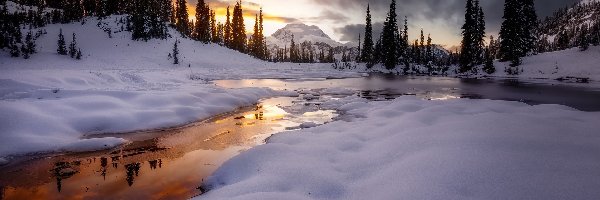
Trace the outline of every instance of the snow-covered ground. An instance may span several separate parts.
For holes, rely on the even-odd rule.
[[[42,152],[67,151],[87,151],[113,147],[127,141],[117,138],[101,138],[100,133],[123,132],[166,127],[179,125],[256,103],[261,98],[284,95],[296,95],[288,91],[275,91],[265,88],[225,89],[213,85],[208,81],[220,79],[263,78],[326,78],[361,77],[362,73],[333,71],[328,64],[304,64],[268,63],[214,44],[205,44],[181,37],[176,31],[171,32],[172,37],[166,40],[132,41],[130,32],[121,32],[120,16],[112,16],[99,22],[96,18],[87,18],[86,23],[56,24],[45,27],[47,33],[36,40],[37,52],[30,59],[10,58],[8,51],[0,51],[0,157]],[[83,51],[83,58],[78,60],[56,54],[59,29],[63,30],[67,45],[71,42],[72,34],[76,34],[78,47]],[[180,65],[174,65],[169,57],[176,39],[179,39]],[[99,134],[98,139],[80,140],[86,134]],[[111,37],[104,30],[112,30]]]
[[[591,46],[587,51],[582,51],[578,48],[574,48],[561,51],[544,53],[523,58],[521,67],[524,71],[517,78],[532,78],[555,79],[571,77],[576,78],[587,78],[597,82],[600,81],[600,46]],[[498,71],[493,76],[504,77],[508,77],[504,71],[510,63],[507,62],[503,63],[494,63]]]
[[[523,103],[502,101],[461,99],[438,101],[429,101],[406,97],[387,102],[367,102],[357,97],[350,97],[328,103],[324,106],[337,108],[347,113],[344,121],[338,121],[314,128],[274,135],[266,144],[247,151],[227,162],[205,182],[204,187],[211,190],[197,199],[598,199],[600,195],[600,143],[600,113],[582,112],[564,106],[552,105],[529,106]]]

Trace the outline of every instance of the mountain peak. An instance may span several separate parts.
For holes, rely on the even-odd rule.
[[[299,38],[303,38],[307,36],[313,36],[331,39],[328,35],[323,32],[319,27],[314,25],[310,26],[302,23],[290,23],[292,24],[287,24],[284,28],[280,29],[273,34],[271,36],[281,40],[286,40],[291,39],[291,36],[294,35],[294,38],[298,39]]]

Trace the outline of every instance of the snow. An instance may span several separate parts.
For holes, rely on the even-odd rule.
[[[11,58],[7,51],[0,51],[0,119],[0,157],[10,158],[16,156],[34,153],[47,153],[65,151],[88,151],[106,147],[115,147],[127,141],[115,139],[81,141],[83,136],[92,135],[99,138],[105,133],[117,133],[177,126],[254,104],[260,99],[277,96],[299,96],[295,91],[276,91],[266,88],[225,89],[215,86],[210,80],[227,79],[260,78],[330,78],[361,77],[363,73],[334,71],[329,64],[306,64],[272,63],[261,61],[244,54],[213,44],[206,44],[183,38],[178,38],[179,34],[171,30],[172,37],[166,40],[132,41],[130,32],[121,32],[119,20],[124,16],[112,16],[100,21],[95,18],[86,18],[85,23],[53,24],[43,28],[49,33],[36,40],[38,53],[29,59]],[[71,43],[72,33],[76,33],[78,46],[83,51],[83,60],[78,60],[56,54],[56,42],[61,28],[67,43]],[[180,65],[173,65],[168,56],[176,39],[180,40]],[[111,39],[103,29],[112,29]]]
[[[591,46],[588,50],[582,51],[578,48],[574,48],[561,51],[551,52],[530,56],[523,58],[523,62],[520,67],[525,71],[518,76],[522,78],[538,78],[555,79],[568,77],[587,78],[597,81],[600,81],[600,56],[600,46]],[[510,64],[507,62],[505,63],[495,63],[497,71],[494,75],[499,76],[506,76],[504,70]]]
[[[389,102],[366,102],[348,97],[328,104],[344,108],[348,114],[358,116],[312,128],[275,135],[266,144],[247,151],[227,162],[203,184],[210,191],[196,199],[431,199],[597,199],[600,195],[600,173],[597,169],[600,165],[600,135],[597,131],[600,127],[600,113],[582,112],[565,106],[553,105],[530,106],[522,103],[503,101],[459,99],[440,101],[428,101],[406,96]]]

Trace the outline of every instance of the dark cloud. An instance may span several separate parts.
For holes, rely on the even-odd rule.
[[[318,23],[322,21],[323,20],[327,20],[332,22],[336,24],[344,24],[346,23],[351,19],[342,13],[326,9],[327,10],[322,11],[319,16],[315,17],[303,18],[302,21],[312,23]]]
[[[340,40],[343,41],[358,41],[359,33],[363,39],[364,37],[365,25],[363,24],[353,24],[351,25],[347,25],[340,28],[338,28],[334,29],[335,34],[337,34],[341,36]],[[373,26],[373,38],[374,40],[378,38],[378,36],[382,31],[383,27],[383,23],[374,23]]]
[[[400,16],[407,16],[412,26],[416,26],[424,20],[438,21],[442,21],[449,25],[458,29],[463,22],[463,17],[465,9],[465,0],[397,0],[397,14]],[[364,15],[364,11],[368,1],[371,6],[372,14],[375,21],[382,21],[389,9],[390,0],[311,0],[320,5],[328,7],[332,9],[344,10],[349,13]],[[485,11],[487,27],[489,33],[497,33],[502,22],[503,8],[504,0],[481,0],[480,2]],[[535,0],[538,15],[542,18],[550,15],[558,9],[571,5],[581,0]],[[358,39],[351,35],[357,35],[361,30],[355,30],[357,25],[338,24],[342,27],[335,30],[342,34],[342,38]],[[451,31],[456,33],[456,30]],[[354,30],[354,32],[349,31]]]

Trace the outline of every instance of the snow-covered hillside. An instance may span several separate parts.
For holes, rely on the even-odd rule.
[[[72,151],[91,150],[107,148],[127,142],[118,138],[102,138],[102,133],[131,131],[180,125],[255,103],[261,98],[279,95],[294,95],[293,92],[274,91],[266,88],[224,89],[210,84],[209,80],[249,78],[294,78],[359,77],[361,73],[333,71],[327,64],[312,64],[308,65],[268,63],[214,44],[205,44],[181,37],[177,32],[171,30],[171,37],[166,40],[132,41],[130,32],[122,31],[121,16],[112,16],[99,21],[95,18],[86,18],[85,23],[59,24],[49,25],[43,28],[47,33],[36,40],[37,52],[28,59],[12,58],[7,51],[0,51],[0,123],[0,157],[38,152]],[[76,34],[77,45],[83,53],[81,61],[57,54],[57,41],[60,28],[65,36],[67,45],[72,41],[72,33]],[[179,65],[174,65],[171,55],[176,38],[179,42]],[[86,134],[99,134],[97,139],[87,140],[79,139]]]
[[[593,81],[600,81],[600,46],[589,47],[588,51],[581,51],[578,47],[560,51],[544,53],[523,58],[521,67],[524,71],[517,77],[526,78],[532,78],[555,79],[566,78],[570,77],[577,78],[585,78],[590,79]],[[509,63],[497,63],[494,64],[498,71],[493,75],[501,77],[507,76],[503,69],[508,67]]]

